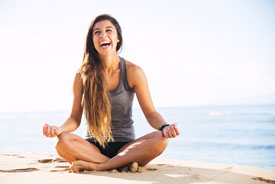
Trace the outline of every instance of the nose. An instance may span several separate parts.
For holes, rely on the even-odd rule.
[[[107,35],[106,34],[103,30],[100,35],[100,37],[104,37],[103,38]]]

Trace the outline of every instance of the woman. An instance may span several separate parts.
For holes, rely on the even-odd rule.
[[[167,124],[160,114],[156,111],[153,105],[145,75],[140,67],[118,56],[117,51],[121,48],[123,41],[120,27],[115,18],[105,14],[97,17],[90,25],[86,40],[82,65],[75,77],[73,86],[74,98],[71,115],[62,125],[58,127],[45,124],[43,128],[43,134],[47,137],[58,137],[58,142],[56,146],[57,153],[64,159],[72,164],[72,171],[91,170],[104,171],[129,165],[132,172],[136,171],[138,165],[143,166],[162,153],[168,144],[168,138],[173,138],[180,134],[176,124]],[[135,92],[138,100],[138,101],[149,124],[158,131],[153,132],[137,139],[135,139],[132,116],[132,105]],[[70,133],[78,128],[80,124],[84,107],[87,123],[88,133],[87,140]]]

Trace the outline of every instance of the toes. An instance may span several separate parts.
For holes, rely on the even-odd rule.
[[[79,161],[74,161],[73,163],[72,161],[72,165],[71,168],[70,168],[73,173],[79,173],[80,172]]]
[[[70,169],[72,173],[79,173],[80,171],[77,167],[73,166],[72,165]]]
[[[133,162],[130,166],[130,169],[129,169],[131,173],[134,173],[138,171],[138,163],[137,162]]]
[[[138,163],[136,162],[134,162],[130,164],[119,168],[117,170],[120,172],[129,172],[133,173],[138,172]]]

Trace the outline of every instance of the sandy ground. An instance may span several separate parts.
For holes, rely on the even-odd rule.
[[[218,164],[197,162],[180,160],[162,159],[156,159],[149,164],[145,168],[140,168],[140,172],[136,173],[119,172],[115,170],[103,172],[94,172],[70,173],[68,170],[70,165],[62,160],[56,155],[43,154],[39,153],[0,153],[0,184],[28,184],[32,183],[47,184],[62,183],[71,184],[75,183],[88,184],[94,183],[105,184],[188,184],[264,184],[271,183],[275,184],[275,171],[249,167],[226,164]]]

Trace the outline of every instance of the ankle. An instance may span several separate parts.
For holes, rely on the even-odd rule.
[[[105,171],[109,169],[107,168],[101,163],[97,164],[94,164],[93,166],[93,170],[100,171]]]

